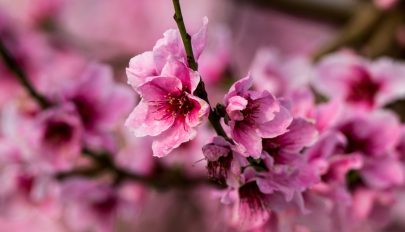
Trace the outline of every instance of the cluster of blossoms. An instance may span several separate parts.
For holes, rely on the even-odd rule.
[[[386,106],[405,97],[405,64],[386,58],[371,61],[349,50],[335,52],[314,63],[306,57],[284,57],[269,47],[259,50],[246,77],[236,80],[224,94],[216,93],[220,100],[215,107],[208,100],[213,98],[211,93],[226,72],[230,57],[226,48],[227,34],[223,33],[218,46],[204,57],[207,38],[208,18],[203,18],[201,28],[190,36],[181,28],[166,31],[151,50],[137,55],[130,60],[126,71],[129,87],[115,80],[112,67],[85,59],[72,49],[52,46],[44,35],[12,28],[9,19],[0,14],[0,52],[3,59],[0,65],[0,184],[0,231],[25,231],[32,222],[38,223],[32,231],[111,231],[136,223],[144,202],[153,193],[150,188],[165,189],[175,186],[184,189],[204,185],[198,197],[211,204],[221,203],[217,220],[227,222],[221,227],[234,231],[324,231],[328,232],[377,231],[391,222],[394,207],[405,184],[405,128],[398,115]],[[375,1],[388,9],[396,1]],[[156,210],[153,215],[164,214]],[[47,8],[58,8],[51,4]]]
[[[303,57],[282,57],[270,49],[263,49],[258,54],[252,65],[250,74],[233,84],[216,110],[222,110],[221,125],[227,133],[213,137],[212,141],[202,147],[209,178],[227,188],[222,193],[222,202],[231,208],[230,225],[243,230],[267,230],[271,228],[285,229],[281,221],[288,220],[291,230],[298,229],[312,231],[349,231],[362,228],[373,215],[392,206],[395,194],[404,183],[404,172],[401,154],[403,134],[399,117],[382,107],[405,96],[405,66],[386,58],[369,61],[349,51],[336,52],[313,65]],[[187,67],[187,59],[178,30],[168,30],[151,51],[132,58],[127,73],[129,82],[142,98],[125,124],[138,136],[152,136],[153,155],[160,157],[165,156],[183,143],[193,139],[196,135],[196,128],[210,113],[207,102],[193,94],[201,75]],[[191,43],[197,60],[204,45],[206,21],[202,29],[191,37]],[[318,95],[326,99],[317,105],[314,89]],[[319,204],[327,204],[326,209],[319,209]],[[324,219],[326,214],[329,222],[316,222]]]

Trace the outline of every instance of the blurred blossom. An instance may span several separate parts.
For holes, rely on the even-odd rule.
[[[371,110],[403,97],[405,89],[401,87],[404,85],[405,66],[401,63],[387,58],[381,58],[375,61],[370,61],[348,51],[343,51],[330,55],[319,62],[316,72],[316,79],[314,84],[321,93],[329,97],[338,98],[346,101],[348,105],[353,106],[357,109],[367,110]]]

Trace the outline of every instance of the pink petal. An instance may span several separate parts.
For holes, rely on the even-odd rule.
[[[165,32],[163,38],[159,39],[153,49],[153,53],[154,59],[156,66],[157,71],[160,72],[166,63],[169,57],[172,57],[177,60],[184,62],[186,62],[185,57],[185,53],[182,41],[178,30],[170,29]]]
[[[283,134],[290,130],[289,126],[290,126],[291,122],[293,122],[293,119],[291,114],[287,109],[282,106],[280,106],[280,111],[276,113],[273,119],[267,122],[258,125],[258,132],[261,137],[266,138],[273,138],[275,137]]]
[[[168,129],[173,124],[175,119],[172,117],[163,120],[159,120],[160,115],[153,114],[150,110],[148,105],[145,100],[141,100],[141,101],[135,108],[125,122],[125,126],[133,132],[135,136],[139,137],[148,136],[146,135],[152,136],[156,136],[160,134],[164,131]]]
[[[248,90],[253,84],[253,80],[251,76],[249,74],[247,77],[243,78],[232,85],[227,95],[225,95],[224,100],[225,103],[227,103],[229,98],[234,97],[232,96],[238,95],[244,97]]]
[[[167,94],[172,93],[176,93],[182,90],[182,84],[181,82],[178,78],[174,77],[155,77],[147,82],[140,86],[139,87],[139,91],[145,101],[154,101],[165,100],[167,96]]]
[[[194,108],[191,112],[190,111],[186,117],[186,124],[191,127],[194,127],[200,124],[201,124],[202,120],[208,115],[210,108],[210,107],[207,102],[197,97],[190,94],[187,94],[188,98],[194,101]]]
[[[199,31],[192,35],[191,42],[192,42],[193,52],[196,60],[197,59],[201,56],[200,55],[205,48],[207,37],[207,31],[208,19],[209,18],[205,17],[203,19],[203,24]]]
[[[135,89],[146,81],[146,78],[152,76],[156,76],[157,74],[153,57],[153,52],[149,51],[138,55],[130,59],[129,66],[126,70],[127,77],[128,79],[128,83]]]
[[[245,125],[236,123],[235,126],[231,124],[232,132],[232,137],[238,144],[242,145],[243,149],[241,149],[247,152],[243,152],[248,154],[242,154],[247,156],[251,156],[255,158],[259,158],[262,152],[262,139],[256,134],[255,129]]]
[[[177,61],[173,59],[170,59],[163,68],[161,75],[162,76],[172,77],[176,77],[181,80],[183,88],[184,87],[190,94],[195,89],[198,84],[200,80],[200,79],[199,75],[188,68],[184,63]]]
[[[245,109],[248,103],[248,101],[244,98],[239,96],[235,96],[228,99],[228,103],[226,109],[226,111],[231,120],[239,121],[243,120],[243,115],[241,111]]]
[[[291,124],[288,128],[288,132],[279,136],[275,138],[276,143],[280,144],[283,149],[292,153],[299,152],[303,148],[312,145],[316,140],[318,136],[318,133],[313,124],[304,119],[298,118],[293,120]]]
[[[361,171],[362,176],[367,184],[375,188],[387,188],[393,186],[398,186],[404,183],[404,176],[402,164],[399,161],[399,160],[387,158],[387,159],[368,161],[367,160],[364,167]]]
[[[174,124],[166,131],[159,136],[153,141],[152,148],[154,156],[163,157],[167,155],[174,149],[178,147],[183,143],[187,142],[191,140],[196,136],[196,132],[194,129],[190,128],[183,122],[177,119]]]

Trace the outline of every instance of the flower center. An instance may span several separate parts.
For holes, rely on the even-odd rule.
[[[231,167],[231,165],[233,157],[231,152],[225,156],[222,156],[215,161],[208,161],[207,165],[208,173],[209,178],[219,183],[224,184],[226,183],[226,178],[228,177],[228,173]]]
[[[188,114],[194,107],[194,104],[186,94],[183,90],[179,95],[168,94],[167,99],[168,105],[169,103],[169,108],[172,113],[172,114],[179,115],[184,115]]]
[[[29,196],[34,186],[34,181],[35,181],[33,176],[25,173],[26,174],[22,174],[17,177],[17,184],[19,188],[24,195]]]
[[[248,207],[251,214],[254,214],[261,213],[266,210],[265,205],[263,201],[264,197],[264,195],[259,189],[256,183],[255,181],[247,183],[239,188],[239,193],[241,204]]]
[[[369,147],[372,146],[371,142],[369,141],[367,137],[360,137],[356,132],[356,123],[361,123],[359,122],[350,122],[343,125],[339,128],[340,130],[344,135],[346,137],[347,143],[343,151],[347,154],[355,152],[361,152],[364,154],[369,154]]]
[[[109,195],[102,199],[99,199],[99,200],[92,203],[92,206],[95,211],[101,214],[108,214],[114,211],[118,203],[118,200],[116,196],[112,194],[109,194]]]
[[[66,142],[70,140],[73,134],[73,128],[68,124],[64,122],[50,122],[47,127],[45,131],[44,138],[47,142],[53,145],[59,145],[64,142]]]
[[[259,108],[260,104],[255,101],[254,101],[249,98],[248,99],[248,104],[244,110],[243,109],[242,113],[244,117],[244,121],[248,122],[252,122],[253,123],[257,117],[257,113],[259,112]]]
[[[370,106],[374,105],[376,95],[381,88],[381,84],[372,80],[370,76],[367,72],[363,71],[359,71],[360,73],[359,72],[360,77],[352,82],[350,88],[350,92],[347,97],[346,99],[350,102],[365,102]]]

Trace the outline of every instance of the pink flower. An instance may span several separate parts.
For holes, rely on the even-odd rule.
[[[243,159],[241,155],[233,149],[232,145],[228,142],[222,137],[216,136],[218,137],[214,137],[212,142],[205,145],[202,149],[207,162],[208,177],[215,181],[223,184],[228,183],[232,185],[235,180],[240,173],[240,169],[243,164],[247,166],[247,161]]]
[[[380,107],[405,95],[405,89],[400,86],[404,86],[405,67],[402,63],[396,62],[387,58],[382,58],[373,62],[364,59],[354,54],[347,52],[340,52],[330,55],[319,62],[317,69],[317,77],[315,85],[322,93],[329,97],[341,99],[351,106],[362,109],[368,110]]]
[[[130,204],[125,205],[125,201],[121,199],[120,195],[112,187],[105,183],[83,179],[72,179],[64,183],[63,182],[62,190],[63,196],[61,204],[65,208],[63,218],[69,228],[75,231],[85,231],[90,230],[106,232],[112,232],[114,230],[118,215],[124,215],[121,214],[124,207],[130,207]]]
[[[112,70],[108,66],[97,64],[90,64],[77,79],[65,80],[60,93],[56,93],[63,102],[68,102],[73,104],[80,117],[81,123],[84,129],[84,140],[87,145],[91,146],[108,148],[112,147],[109,132],[117,126],[119,122],[130,110],[135,100],[129,89],[125,86],[114,82]]]
[[[297,196],[300,200],[302,192],[313,185],[319,182],[318,172],[311,166],[307,154],[300,154],[304,148],[312,145],[315,143],[318,134],[314,125],[300,118],[293,120],[287,132],[274,138],[263,140],[263,147],[264,153],[262,157],[266,170],[257,174],[258,176],[257,183],[261,191],[267,194],[280,193],[285,196],[285,201],[288,202]]]
[[[60,169],[64,169],[71,168],[80,155],[82,144],[82,125],[79,116],[75,110],[74,106],[70,104],[60,106],[41,112],[36,118],[34,128],[35,133],[32,139],[34,151],[50,164],[53,168]]]
[[[187,65],[187,59],[183,43],[179,31],[174,29],[170,29],[165,32],[163,37],[157,41],[152,51],[148,51],[134,57],[130,61],[129,66],[126,70],[129,85],[130,84],[136,91],[140,85],[146,82],[148,77],[157,76],[161,75],[162,70],[168,60],[173,59],[181,62]],[[192,35],[191,40],[195,57],[197,60],[205,47],[208,19],[204,17],[203,25],[198,32]]]
[[[247,167],[244,171],[240,177],[240,181],[229,188],[228,192],[224,195],[222,201],[227,204],[232,204],[231,211],[232,209],[232,214],[230,220],[230,224],[236,228],[242,229],[243,231],[247,231],[258,228],[264,225],[269,219],[271,214],[269,206],[268,195],[261,192],[254,178],[255,176],[255,172],[253,168]]]
[[[170,153],[173,149],[194,138],[196,134],[194,127],[198,126],[209,111],[209,105],[201,99],[192,95],[199,81],[199,77],[197,73],[191,71],[182,63],[171,59],[164,67],[160,76],[153,77],[145,83],[139,86],[138,90],[143,98],[130,115],[125,124],[137,137],[150,136],[156,136],[153,142],[152,148],[155,156],[162,157]]]
[[[235,142],[240,145],[242,152],[247,156],[251,156],[257,158],[261,155],[262,149],[262,138],[270,138],[275,137],[286,132],[288,127],[292,121],[292,117],[289,111],[276,99],[267,91],[260,92],[248,90],[252,84],[252,78],[249,76],[240,80],[233,85],[225,97],[226,109],[229,119],[228,123],[231,129],[231,135]]]
[[[398,143],[400,138],[400,126],[398,118],[393,113],[382,111],[377,111],[371,114],[356,114],[348,116],[340,121],[330,133],[328,137],[324,136],[321,143],[315,145],[309,152],[312,158],[317,154],[323,153],[329,164],[328,170],[323,179],[329,181],[335,181],[347,184],[349,188],[357,188],[361,184],[373,189],[385,189],[403,184],[404,176],[396,149]],[[353,170],[354,171],[351,177],[345,175]],[[336,140],[337,136],[342,139]]]
[[[263,48],[258,51],[254,60],[251,66],[251,74],[254,79],[254,84],[257,89],[261,91],[265,90],[269,91],[278,97],[288,94],[295,90],[300,89],[307,86],[312,73],[310,62],[309,60],[303,57],[284,57],[275,50],[268,48]]]

